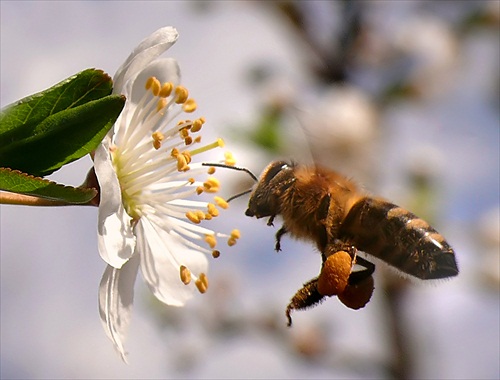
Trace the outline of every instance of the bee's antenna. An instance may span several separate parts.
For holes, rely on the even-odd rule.
[[[258,178],[248,169],[243,167],[238,167],[224,164],[216,163],[202,163],[202,166],[208,166],[219,167],[233,170],[246,172],[255,182],[258,182]],[[236,196],[229,198],[233,199],[238,196],[243,195],[251,191],[246,191],[246,192],[239,194]]]
[[[245,191],[230,197],[231,198],[229,198],[225,201],[228,202],[228,203],[233,200],[249,193],[253,190],[251,189],[249,189]]]
[[[239,167],[218,163],[202,163],[202,166],[210,166],[224,168],[238,171],[242,171],[246,173],[256,182],[258,182],[258,178],[248,169],[243,167]],[[227,199],[226,202],[230,203],[229,202],[235,199],[252,192],[252,189],[249,189],[237,194]]]

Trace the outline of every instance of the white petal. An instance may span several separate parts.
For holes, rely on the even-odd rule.
[[[135,238],[130,223],[130,218],[123,208],[120,186],[117,176],[112,164],[109,152],[109,140],[105,138],[95,151],[94,162],[95,171],[100,185],[100,201],[98,215],[98,246],[99,252],[103,260],[110,265],[116,268],[120,268],[132,255],[135,245]]]
[[[174,306],[183,306],[187,300],[191,298],[196,288],[193,282],[186,286],[180,279],[180,265],[185,265],[193,274],[207,273],[208,261],[204,253],[200,252],[186,247],[174,232],[167,232],[160,229],[152,223],[147,218],[143,217],[136,226],[137,244],[137,250],[141,256],[141,272],[146,282],[154,294],[158,299],[166,304]]]
[[[134,286],[138,270],[140,259],[139,255],[135,255],[119,270],[108,265],[103,275],[99,288],[99,311],[103,327],[107,335],[113,343],[116,350],[121,356],[123,361],[127,363],[126,356],[123,344],[124,343],[130,320],[134,294]]]
[[[138,73],[136,78],[126,84],[126,88],[123,92],[132,103],[137,104],[144,94],[145,92],[145,84],[147,79],[152,76],[157,78],[162,83],[171,82],[175,85],[180,84],[180,69],[176,60],[172,58],[162,58],[155,60]]]
[[[124,85],[129,79],[133,78],[146,66],[156,58],[162,54],[175,43],[178,37],[178,33],[176,29],[172,27],[165,27],[156,31],[142,41],[133,51],[122,65],[117,71],[113,80],[114,82],[114,93],[120,93]]]

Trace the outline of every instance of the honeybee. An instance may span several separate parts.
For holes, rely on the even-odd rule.
[[[375,264],[357,255],[358,250],[382,260],[391,266],[406,274],[423,280],[447,278],[458,275],[458,269],[453,250],[443,237],[426,222],[410,212],[380,198],[367,196],[351,181],[336,172],[320,166],[307,166],[281,161],[276,161],[269,164],[262,173],[256,186],[251,193],[245,214],[250,217],[262,218],[269,217],[267,224],[271,227],[276,216],[281,216],[283,224],[276,234],[276,252],[281,250],[281,238],[287,233],[296,238],[312,241],[321,253],[324,269],[329,258],[338,253],[347,253],[353,263],[361,266],[363,270],[349,272],[346,276],[346,284],[342,285],[341,293],[347,288],[353,290],[370,280],[373,292],[373,280],[371,276],[375,269]],[[286,311],[289,326],[291,324],[290,312],[318,305],[327,294],[320,289],[321,275],[304,284],[291,300]],[[334,278],[339,277],[338,273],[333,273]],[[369,301],[370,293],[365,303]]]

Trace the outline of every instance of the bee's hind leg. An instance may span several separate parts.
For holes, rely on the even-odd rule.
[[[292,325],[291,312],[294,310],[299,310],[304,309],[315,306],[323,300],[324,296],[320,294],[317,288],[318,279],[317,277],[302,285],[304,286],[295,293],[286,309],[286,314],[288,321],[288,326]]]
[[[356,264],[357,264],[365,268],[361,270],[354,272],[351,273],[348,280],[349,285],[354,285],[358,284],[373,274],[375,269],[375,264],[372,263],[361,257],[357,256],[356,257]]]

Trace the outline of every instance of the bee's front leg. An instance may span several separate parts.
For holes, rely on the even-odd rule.
[[[303,287],[294,295],[286,309],[286,314],[288,321],[288,326],[291,326],[292,322],[291,315],[292,310],[299,310],[308,308],[313,307],[319,303],[323,300],[324,296],[319,293],[317,288],[318,278],[316,277],[303,285]]]
[[[284,225],[277,231],[276,236],[276,240],[275,249],[277,252],[281,251],[281,244],[280,246],[281,237],[288,232],[285,225]]]
[[[271,215],[268,220],[267,225],[267,226],[271,226],[275,225],[273,223],[276,216],[277,215]]]

